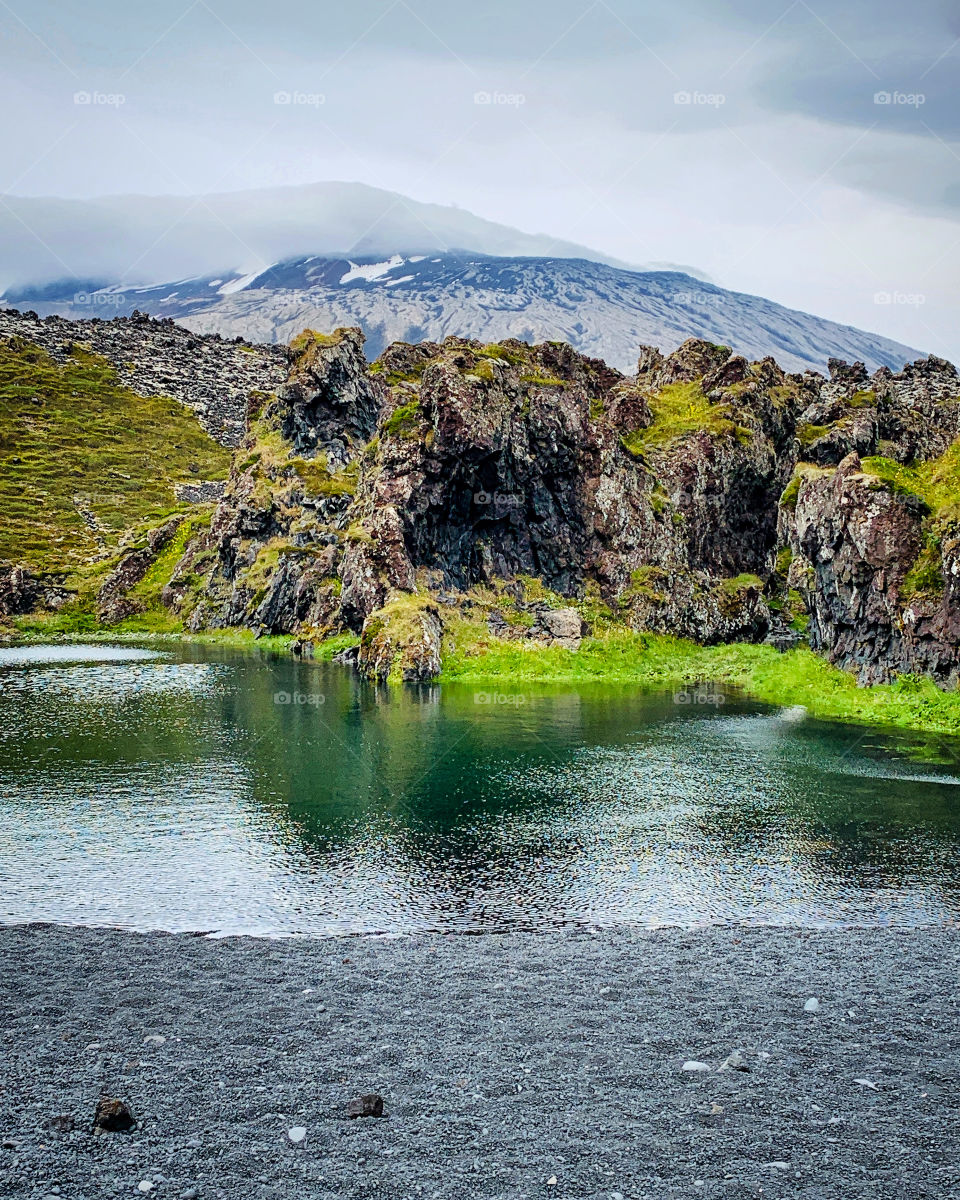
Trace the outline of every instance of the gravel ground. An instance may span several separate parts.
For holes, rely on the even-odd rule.
[[[960,1196],[960,957],[957,931],[804,932],[768,930],[612,931],[367,940],[228,940],[35,926],[0,929],[0,1033],[2,1040],[0,1195],[70,1199],[149,1195],[156,1198],[427,1197],[656,1197],[944,1198]],[[92,1136],[89,1125],[101,1092],[127,1101],[139,1121],[136,1131]],[[346,1102],[371,1090],[384,1096],[387,1117],[346,1120]],[[55,1132],[47,1123],[61,1114],[76,1118],[73,1132]],[[717,1069],[737,1049],[749,1070]],[[706,1063],[710,1071],[683,1071],[687,1059]],[[307,1132],[297,1145],[288,1136],[297,1126]]]

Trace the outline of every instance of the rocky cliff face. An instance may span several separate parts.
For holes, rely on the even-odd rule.
[[[193,629],[245,624],[265,633],[296,633],[305,644],[348,632],[360,641],[352,654],[369,677],[428,678],[438,673],[443,642],[465,632],[575,647],[594,624],[618,623],[712,642],[767,639],[785,647],[806,635],[812,646],[868,683],[919,671],[947,684],[957,679],[960,624],[960,380],[951,364],[928,358],[894,373],[831,360],[830,375],[785,373],[771,358],[752,363],[713,343],[690,339],[669,356],[645,347],[630,377],[554,341],[533,346],[514,340],[488,345],[463,339],[392,345],[368,368],[360,330],[342,329],[332,335],[302,334],[287,350],[282,382],[247,392],[244,435],[227,485],[209,521],[196,521],[176,534],[184,550],[163,591],[163,601]],[[119,564],[101,591],[100,612],[123,613],[126,581],[142,578],[151,554],[172,541],[167,529]]]
[[[832,362],[830,377],[785,374],[771,358],[751,364],[722,347],[693,339],[669,356],[645,349],[631,378],[560,343],[483,345],[463,339],[391,347],[367,370],[359,331],[343,330],[328,338],[307,334],[293,345],[288,380],[249,420],[248,435],[209,530],[190,544],[164,595],[192,627],[238,624],[315,639],[347,631],[360,635],[359,664],[372,677],[428,678],[438,671],[442,638],[462,620],[483,617],[492,635],[577,645],[587,615],[708,641],[773,639],[789,645],[806,625],[811,644],[867,682],[919,670],[947,683],[956,677],[956,540],[950,536],[950,507],[922,495],[950,485],[933,481],[960,432],[960,384],[951,365],[930,359],[895,374]]]
[[[960,611],[957,588],[957,531],[960,518],[960,464],[957,440],[960,429],[960,381],[953,365],[932,358],[906,367],[899,375],[881,370],[868,379],[860,366],[831,363],[831,380],[820,389],[820,398],[801,414],[798,435],[801,465],[780,506],[780,537],[791,559],[789,576],[809,612],[809,643],[839,665],[855,671],[862,683],[883,682],[900,673],[924,673],[944,683],[956,683],[960,663]]]

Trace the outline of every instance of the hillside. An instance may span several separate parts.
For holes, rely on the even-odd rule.
[[[17,338],[0,340],[0,450],[4,461],[0,480],[0,558],[45,572],[75,569],[112,554],[133,531],[157,525],[164,517],[188,507],[177,495],[205,481],[225,480],[230,466],[230,453],[215,442],[185,407],[165,396],[141,396],[120,384],[115,370],[103,359],[76,345],[60,364],[34,344]]]

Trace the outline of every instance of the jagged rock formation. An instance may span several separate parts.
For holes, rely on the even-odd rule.
[[[164,591],[164,601],[185,618],[191,629],[247,624],[273,631],[326,630],[336,621],[341,587],[338,572],[347,511],[356,489],[359,454],[373,434],[384,397],[382,385],[367,374],[360,331],[343,329],[331,337],[310,333],[296,340],[290,348],[290,377],[276,393],[248,411],[248,435],[224,494],[207,531],[191,543]]]
[[[444,642],[481,634],[576,648],[593,623],[616,623],[713,642],[769,640],[784,647],[805,633],[812,646],[868,683],[915,671],[952,683],[960,667],[960,380],[950,363],[920,360],[896,374],[831,360],[830,375],[785,373],[771,357],[752,363],[711,342],[690,339],[669,356],[645,347],[630,377],[559,342],[485,344],[460,338],[391,346],[368,368],[359,329],[295,338],[282,384],[248,399],[244,440],[213,516],[177,533],[184,550],[163,590],[163,600],[191,629],[243,625],[268,633],[297,633],[302,648],[331,635],[355,634],[357,665],[370,678],[426,679],[438,674]],[[100,592],[101,613],[123,613],[124,598],[170,540],[169,529],[129,552]]]
[[[960,462],[957,457],[960,428],[960,381],[952,364],[933,358],[909,365],[897,376],[883,369],[868,379],[860,364],[831,363],[831,381],[821,389],[821,398],[802,413],[798,430],[801,457],[816,465],[800,468],[780,507],[781,538],[792,557],[788,575],[810,614],[809,643],[839,665],[855,671],[862,683],[883,682],[898,673],[924,673],[944,683],[955,683],[960,665],[960,597],[957,592],[957,522],[960,517]]]
[[[147,532],[144,546],[130,549],[124,553],[99,590],[96,603],[96,612],[98,620],[105,624],[114,624],[143,609],[143,605],[131,595],[134,588],[142,581],[162,550],[171,543],[182,523],[182,517],[173,517],[161,526]]]
[[[0,616],[7,617],[20,615],[39,610],[54,610],[67,604],[73,597],[73,593],[65,587],[63,574],[57,573],[36,574],[23,566],[0,564]]]
[[[785,374],[771,358],[752,364],[711,343],[691,340],[670,356],[644,349],[636,376],[628,377],[559,343],[483,345],[463,339],[390,347],[369,370],[364,369],[359,331],[344,330],[330,338],[306,337],[293,346],[290,380],[251,422],[249,436],[208,533],[191,543],[165,594],[192,626],[242,624],[314,638],[345,631],[360,633],[359,666],[373,677],[427,678],[437,673],[443,632],[476,609],[477,588],[497,593],[483,613],[494,635],[552,640],[549,613],[587,602],[635,628],[675,633],[705,641],[758,640],[808,619],[811,644],[870,682],[913,669],[950,681],[956,672],[949,588],[933,598],[900,587],[921,551],[929,506],[860,467],[851,481],[852,449],[891,461],[936,461],[960,433],[960,386],[950,364],[928,359],[896,375],[833,362],[830,377]],[[566,627],[560,644],[576,645],[581,631]]]

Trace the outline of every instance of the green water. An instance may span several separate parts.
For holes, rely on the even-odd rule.
[[[436,686],[378,690],[339,667],[198,646],[159,650],[82,646],[0,650],[0,922],[46,921],[257,934],[503,930],[581,924],[925,925],[956,921],[960,907],[960,770],[954,745],[939,742],[934,763],[921,739],[811,721],[801,710],[776,710],[711,691],[650,695],[620,686]]]

